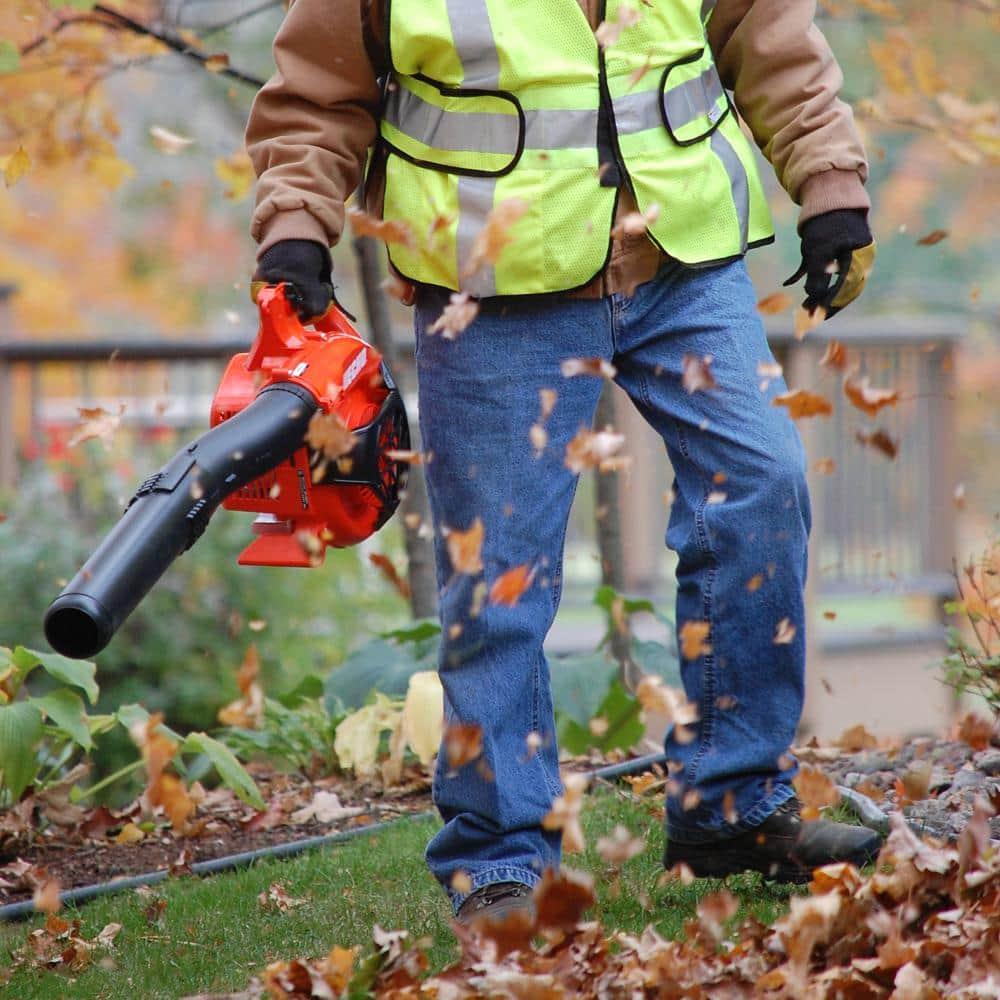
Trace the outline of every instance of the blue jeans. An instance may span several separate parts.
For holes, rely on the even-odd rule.
[[[771,405],[785,383],[775,378],[763,389],[758,364],[774,362],[756,308],[754,291],[742,261],[703,270],[668,264],[630,298],[485,300],[475,321],[453,341],[427,332],[448,300],[446,293],[424,289],[417,300],[416,321],[420,422],[424,449],[434,454],[426,469],[434,521],[443,641],[440,665],[447,719],[482,728],[482,757],[453,769],[442,752],[434,782],[435,801],[445,824],[426,849],[429,866],[458,907],[464,894],[450,885],[456,872],[466,873],[474,889],[499,880],[535,884],[543,870],[560,862],[559,834],[543,831],[540,823],[561,789],[547,666],[542,646],[559,604],[564,536],[577,478],[564,464],[565,447],[581,428],[590,428],[602,385],[598,377],[562,377],[559,364],[566,358],[602,358],[616,365],[616,380],[663,439],[676,479],[665,542],[678,553],[676,622],[708,621],[710,651],[682,664],[683,686],[701,713],[690,740],[665,740],[676,783],[667,799],[667,834],[676,841],[695,842],[731,835],[759,824],[791,795],[795,764],[786,756],[802,711],[804,680],[804,588],[810,515],[802,443],[786,410]],[[455,573],[449,559],[447,534],[469,529],[478,517],[484,526],[481,574]],[[484,599],[484,592],[502,573],[526,563],[536,570],[532,584],[513,608]],[[689,394],[681,384],[684,355],[709,356],[718,388]],[[540,417],[540,391],[554,388],[558,397],[545,425],[548,441],[539,455],[528,431]],[[774,643],[783,618],[796,629],[791,642]]]

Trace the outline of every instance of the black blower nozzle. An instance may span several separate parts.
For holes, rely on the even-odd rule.
[[[142,483],[119,522],[49,608],[44,619],[45,636],[56,651],[71,658],[86,658],[99,653],[172,562],[195,542],[224,498],[276,466],[302,447],[311,418],[319,406],[311,392],[293,383],[275,383],[264,389],[250,405],[182,449],[161,470]]]

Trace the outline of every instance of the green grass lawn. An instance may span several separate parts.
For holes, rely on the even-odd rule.
[[[68,998],[144,1000],[244,989],[252,975],[272,960],[324,955],[332,946],[368,945],[374,923],[386,929],[406,928],[414,938],[429,937],[434,942],[429,954],[434,969],[445,965],[458,954],[448,924],[449,912],[443,895],[425,868],[421,852],[438,824],[427,820],[401,823],[388,830],[290,860],[261,863],[248,870],[202,879],[188,878],[171,881],[155,889],[167,904],[158,923],[149,923],[143,914],[150,902],[133,892],[103,898],[60,914],[66,918],[80,917],[83,935],[90,940],[110,921],[124,925],[113,948],[106,960],[74,976],[61,972],[20,969],[0,994],[21,1000]],[[651,922],[665,935],[678,936],[702,896],[723,887],[718,880],[699,880],[687,888],[676,884],[656,888],[664,839],[654,803],[637,802],[610,790],[599,790],[589,797],[583,817],[589,847],[586,855],[569,857],[569,865],[594,874],[599,897],[596,913],[608,930],[639,931]],[[756,875],[730,878],[725,885],[742,901],[742,911],[770,923],[786,908],[788,890],[764,885]],[[647,839],[647,850],[626,864],[617,893],[609,871],[594,848],[597,838],[609,833],[618,822]],[[309,903],[283,913],[263,910],[256,897],[274,882],[280,882],[292,897],[306,897]],[[44,920],[37,918],[25,923],[0,925],[0,963]]]

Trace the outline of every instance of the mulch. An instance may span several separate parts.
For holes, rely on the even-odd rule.
[[[50,811],[45,822],[22,802],[20,828],[13,810],[0,815],[0,906],[29,899],[47,882],[54,880],[62,891],[162,870],[184,875],[194,863],[382,823],[432,809],[429,773],[416,765],[406,769],[399,784],[388,788],[375,781],[358,781],[343,774],[312,781],[298,775],[278,774],[259,764],[250,768],[268,806],[263,813],[244,803],[225,787],[208,791],[199,804],[198,813],[183,834],[174,833],[162,816],[151,825],[140,801],[114,814],[103,807],[89,811],[70,806]],[[974,740],[964,732],[937,739],[921,737],[894,744],[881,743],[859,729],[840,744],[795,748],[801,764],[818,768],[835,784],[853,788],[874,800],[887,813],[902,812],[914,829],[943,841],[954,841],[968,823],[978,798],[1000,807],[1000,733],[987,731]],[[603,761],[582,758],[569,763],[570,770],[591,770]],[[989,822],[991,838],[1000,841],[1000,815]],[[662,780],[650,782],[650,791],[662,798]],[[128,832],[137,837],[142,830],[142,839],[126,843]],[[320,817],[306,815],[320,803]],[[642,796],[641,781],[633,783],[633,791]]]
[[[176,834],[162,819],[152,828],[143,822],[139,804],[117,812],[101,809],[89,810],[75,826],[51,824],[40,829],[34,825],[14,842],[9,837],[0,857],[0,906],[29,899],[44,882],[55,880],[63,891],[163,870],[184,875],[193,864],[299,840],[354,830],[432,809],[429,777],[417,767],[405,775],[403,783],[389,789],[341,776],[311,782],[298,775],[279,775],[258,768],[254,775],[268,808],[260,812],[240,801],[226,788],[211,790],[199,806],[198,816],[183,834]],[[337,797],[343,814],[330,819],[294,819],[295,814],[316,800],[317,793]],[[148,830],[138,842],[128,842],[127,833]]]

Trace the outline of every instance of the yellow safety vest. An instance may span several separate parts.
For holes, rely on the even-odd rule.
[[[409,279],[484,296],[561,291],[584,285],[607,264],[619,187],[627,184],[647,222],[648,237],[669,255],[691,266],[730,260],[773,238],[771,219],[753,157],[716,69],[704,32],[715,0],[654,0],[651,6],[607,0],[603,20],[621,33],[602,49],[577,0],[389,0],[389,54],[392,71],[387,84],[380,126],[386,173],[384,217],[409,225],[415,239],[389,246],[392,264]],[[470,269],[475,240],[495,207],[515,198],[528,208],[506,234],[511,240],[496,260]]]

